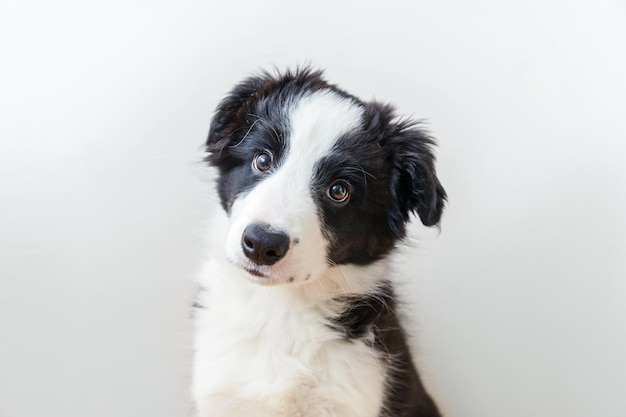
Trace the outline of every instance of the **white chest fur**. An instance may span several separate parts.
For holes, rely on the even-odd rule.
[[[201,293],[200,303],[205,307],[197,312],[193,393],[200,417],[239,417],[243,416],[268,417],[376,417],[382,405],[384,386],[384,366],[375,350],[369,347],[362,341],[345,341],[337,331],[330,328],[325,317],[332,312],[332,305],[307,298],[305,293],[282,287],[264,287],[248,282],[238,275],[239,271],[226,265],[211,261],[205,273],[208,291]]]

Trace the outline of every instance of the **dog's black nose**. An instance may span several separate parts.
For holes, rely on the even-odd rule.
[[[290,242],[288,235],[283,232],[271,228],[269,225],[256,223],[247,226],[243,233],[241,243],[244,254],[251,260],[259,265],[273,265],[286,255]]]

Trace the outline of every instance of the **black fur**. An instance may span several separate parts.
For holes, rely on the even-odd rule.
[[[344,304],[343,312],[338,316],[330,319],[331,325],[341,332],[347,341],[356,343],[361,342],[367,343],[380,352],[382,357],[389,365],[386,377],[387,392],[385,396],[384,407],[378,417],[442,417],[436,405],[425,389],[416,370],[404,333],[399,323],[396,311],[396,304],[392,286],[389,282],[385,282],[375,294],[356,297],[347,297],[338,301]]]

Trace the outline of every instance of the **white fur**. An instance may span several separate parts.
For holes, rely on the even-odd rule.
[[[201,285],[208,290],[201,293],[199,302],[207,308],[197,311],[193,394],[200,417],[376,417],[382,405],[384,388],[384,367],[378,353],[360,341],[346,342],[338,332],[329,328],[325,318],[337,313],[339,306],[331,299],[342,294],[366,293],[376,286],[386,268],[382,262],[365,267],[347,266],[329,267],[325,259],[327,243],[322,233],[310,189],[314,163],[328,153],[337,139],[360,123],[362,109],[347,100],[327,91],[304,97],[290,109],[289,151],[284,164],[235,202],[229,220],[222,214],[211,234],[216,247],[200,279]],[[256,222],[264,222],[285,230],[293,240],[286,257],[274,265],[261,268],[268,278],[256,278],[242,268],[252,266],[241,250],[241,236],[245,226]],[[275,284],[262,287],[261,282]],[[293,245],[294,237],[300,241]]]

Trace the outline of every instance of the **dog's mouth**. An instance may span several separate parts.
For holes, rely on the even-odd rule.
[[[294,282],[295,278],[284,279],[284,276],[273,268],[256,264],[247,260],[231,260],[233,265],[248,273],[247,278],[253,282],[265,286],[270,286],[286,282]]]
[[[254,266],[247,265],[242,267],[247,273],[251,275],[250,279],[257,284],[265,286],[271,286],[283,283],[284,281],[279,277],[274,274],[270,271],[262,271]],[[290,279],[289,282],[293,282],[294,279]]]
[[[245,270],[252,275],[256,277],[263,278],[269,278],[267,275],[255,269],[247,267],[244,267],[244,271]]]
[[[248,273],[249,274],[248,278],[258,283],[262,283],[273,280],[275,278],[273,272],[268,268],[264,266],[258,265],[246,259],[238,259],[228,258],[232,265]]]

